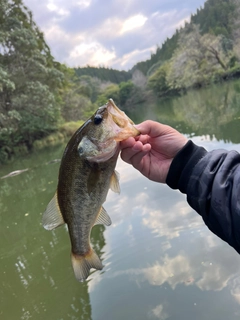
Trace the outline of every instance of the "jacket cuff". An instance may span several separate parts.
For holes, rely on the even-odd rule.
[[[198,162],[202,159],[207,152],[204,148],[195,145],[190,139],[185,146],[180,150],[174,158],[171,164],[167,177],[166,182],[169,187],[173,189],[179,189],[183,193],[187,193],[187,186],[192,173],[193,169]]]

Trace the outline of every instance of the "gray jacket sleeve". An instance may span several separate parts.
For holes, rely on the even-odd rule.
[[[167,178],[167,183],[171,188],[179,190],[187,195],[187,200],[191,207],[199,213],[210,230],[233,247],[240,253],[240,155],[237,151],[216,150],[208,152],[203,148],[195,145],[192,141],[188,142],[181,151],[177,154],[172,163]]]

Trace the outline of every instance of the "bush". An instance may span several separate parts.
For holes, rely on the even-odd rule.
[[[119,93],[119,102],[121,106],[125,105],[126,102],[130,97],[132,93],[133,87],[134,89],[134,84],[130,81],[126,81],[128,82],[121,82],[119,85],[120,90]]]
[[[165,64],[158,68],[157,70],[153,75],[149,77],[148,82],[148,87],[152,89],[155,93],[160,96],[165,94],[166,93],[170,90],[170,88],[167,82],[167,72],[168,68],[166,64]]]
[[[119,93],[120,89],[118,85],[114,84],[110,84],[112,85],[107,86],[103,91],[101,95],[99,95],[96,101],[96,104],[98,107],[103,105],[107,103],[110,98],[112,98],[117,105],[119,104]]]

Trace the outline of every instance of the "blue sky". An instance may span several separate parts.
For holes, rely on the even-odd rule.
[[[23,0],[25,5],[33,12],[34,19],[41,30],[45,35],[45,39],[50,47],[52,54],[58,62],[65,63],[71,67],[85,66],[86,65],[97,66],[102,65],[122,70],[128,70],[136,63],[148,59],[150,56],[151,52],[155,52],[157,45],[161,46],[165,39],[171,36],[179,26],[183,25],[185,20],[189,20],[191,13],[195,13],[197,9],[204,5],[204,0],[131,0]]]

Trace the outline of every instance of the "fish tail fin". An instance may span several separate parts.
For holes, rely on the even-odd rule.
[[[81,282],[82,282],[87,279],[89,275],[91,267],[92,268],[94,268],[98,270],[102,270],[103,266],[101,261],[93,249],[91,249],[90,252],[85,255],[79,255],[72,253],[71,254],[72,264],[76,279]]]

